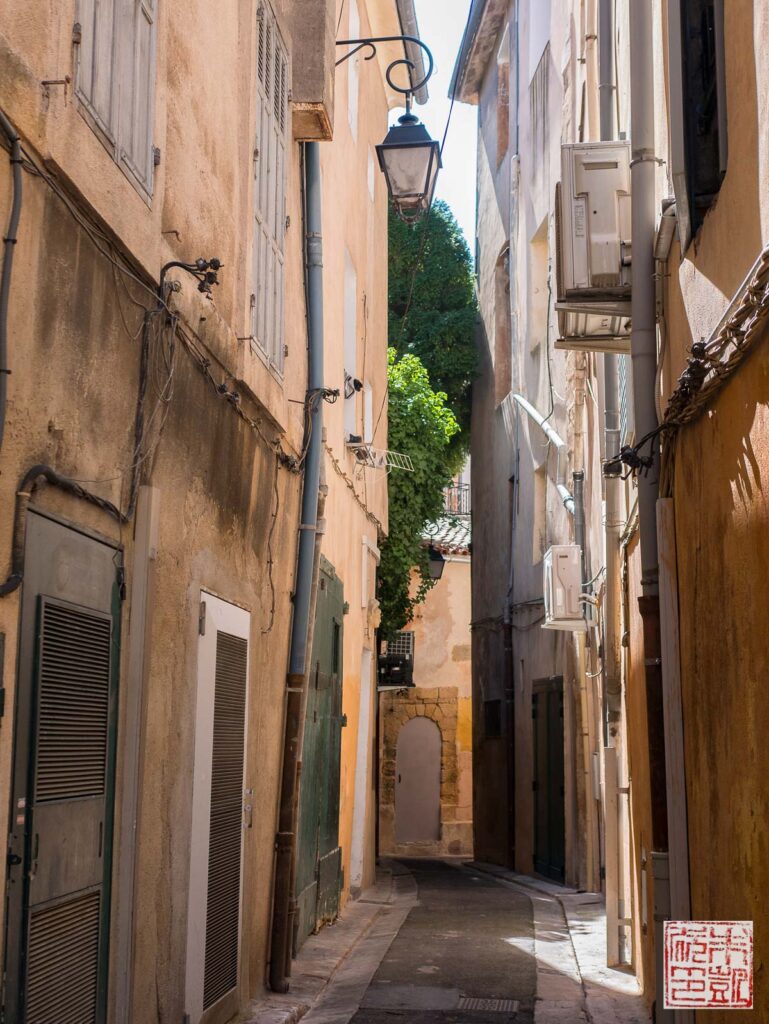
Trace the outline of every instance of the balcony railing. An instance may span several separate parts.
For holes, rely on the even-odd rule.
[[[462,483],[460,484],[453,484],[444,489],[444,512],[456,515],[469,515],[471,511],[470,483]]]

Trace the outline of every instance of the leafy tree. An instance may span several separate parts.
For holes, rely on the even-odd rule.
[[[472,256],[459,226],[445,201],[436,201],[425,219],[415,226],[406,225],[390,210],[389,226],[389,338],[399,355],[415,354],[426,368],[433,387],[445,393],[461,429],[452,442],[450,456],[455,471],[459,468],[469,447],[470,393],[477,366],[475,335],[477,312]]]
[[[427,550],[421,545],[425,525],[441,516],[443,505],[443,489],[450,481],[452,472],[447,460],[448,447],[459,429],[455,416],[448,407],[445,393],[433,391],[426,369],[415,355],[406,354],[400,358],[391,347],[388,352],[389,418],[389,448],[410,455],[415,472],[394,470],[389,477],[389,534],[382,546],[379,576],[379,597],[382,613],[381,632],[385,637],[404,627],[412,617],[414,607],[422,601],[433,584],[430,578]],[[418,577],[416,592],[412,594],[412,574],[416,568]]]

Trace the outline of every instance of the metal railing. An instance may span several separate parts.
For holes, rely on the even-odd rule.
[[[470,483],[461,483],[459,484],[452,484],[444,489],[444,512],[457,515],[469,515],[471,511]]]

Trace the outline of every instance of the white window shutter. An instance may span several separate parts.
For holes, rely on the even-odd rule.
[[[120,39],[121,51],[119,125],[119,158],[140,187],[150,195],[152,190],[153,162],[153,125],[156,35],[156,0],[124,0],[124,17]]]
[[[76,77],[76,93],[109,143],[114,143],[116,111],[115,36],[116,0],[78,0],[77,19],[80,26],[80,40],[77,50]]]
[[[256,343],[277,371],[282,373],[284,362],[283,310],[284,306],[284,244],[286,213],[285,185],[286,173],[286,131],[288,119],[288,93],[289,71],[288,57],[273,14],[265,1],[259,6],[257,41],[257,105],[255,143],[253,278],[253,292],[255,300],[252,316],[252,333]]]

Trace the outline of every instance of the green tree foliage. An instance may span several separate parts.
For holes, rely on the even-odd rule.
[[[477,366],[475,335],[477,311],[472,257],[459,225],[445,202],[436,201],[425,219],[414,226],[403,223],[391,210],[389,224],[389,339],[399,355],[415,354],[426,368],[433,387],[445,393],[461,429],[449,449],[454,471],[458,470],[469,447],[470,393]]]
[[[399,358],[392,347],[388,352],[389,421],[389,449],[410,455],[415,472],[395,470],[389,475],[389,533],[382,546],[379,579],[379,596],[382,612],[381,631],[385,637],[404,627],[412,617],[414,607],[423,600],[433,583],[430,578],[427,551],[421,544],[425,525],[441,516],[443,505],[443,489],[451,480],[451,470],[447,460],[448,447],[460,428],[444,393],[434,391],[425,368],[416,356],[408,354]],[[412,592],[412,573],[416,569],[419,579],[416,592]]]

